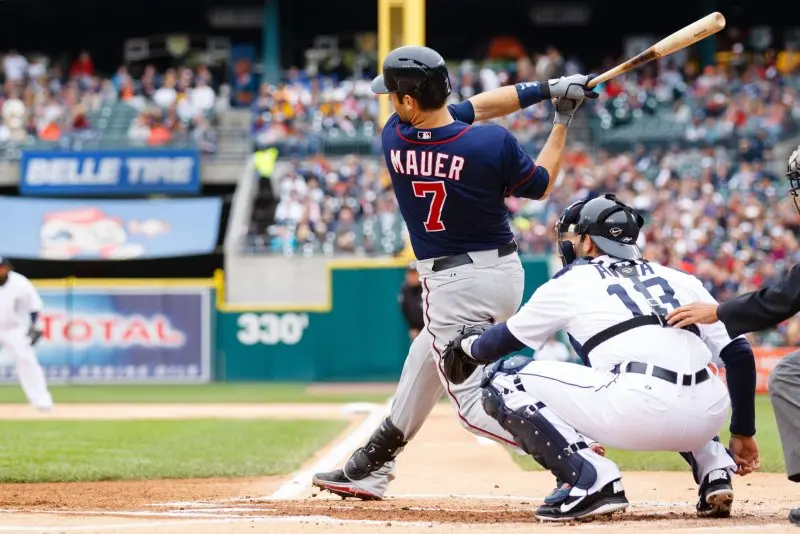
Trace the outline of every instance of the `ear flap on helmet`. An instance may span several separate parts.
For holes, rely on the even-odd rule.
[[[574,226],[578,221],[579,215],[582,208],[588,200],[582,200],[573,203],[568,207],[562,213],[556,224],[556,236],[558,253],[563,265],[567,266],[577,259],[576,253],[573,245],[570,241],[562,239],[562,233],[567,232],[574,231]]]

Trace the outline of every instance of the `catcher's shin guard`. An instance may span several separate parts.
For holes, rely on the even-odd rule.
[[[407,443],[401,431],[394,426],[390,419],[386,418],[374,432],[365,446],[355,451],[345,465],[343,470],[345,475],[352,480],[361,480],[384,465],[388,461],[392,460]]]
[[[539,412],[545,405],[540,402],[511,411],[503,402],[502,395],[491,386],[483,389],[482,400],[485,411],[499,422],[501,426],[513,436],[523,450],[531,455],[535,461],[553,473],[558,479],[578,488],[588,490],[596,482],[597,472],[593,465],[577,452],[588,447],[584,442],[569,444],[557,429]]]

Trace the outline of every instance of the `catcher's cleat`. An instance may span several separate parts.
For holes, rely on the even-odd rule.
[[[789,516],[789,521],[795,525],[800,526],[800,507],[796,507],[791,510]]]
[[[699,500],[696,508],[698,517],[726,518],[730,516],[734,496],[731,477],[728,471],[724,469],[718,469],[709,473],[704,479],[699,489]]]
[[[312,479],[312,484],[320,489],[328,491],[345,499],[349,497],[357,498],[365,501],[374,500],[382,500],[380,496],[373,494],[366,490],[359,488],[349,479],[345,475],[342,469],[338,469],[330,472],[315,474]]]
[[[607,484],[598,492],[586,495],[575,496],[569,495],[562,501],[544,505],[537,508],[535,515],[537,519],[545,521],[565,521],[578,520],[601,516],[610,515],[615,512],[625,510],[629,505],[620,478]]]

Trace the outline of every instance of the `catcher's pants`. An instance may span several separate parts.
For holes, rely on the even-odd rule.
[[[15,360],[18,376],[23,390],[29,402],[35,407],[41,409],[51,409],[53,402],[48,390],[43,370],[39,364],[34,350],[30,343],[26,328],[0,331],[0,348]]]
[[[795,482],[800,482],[800,351],[796,351],[789,354],[777,363],[770,377],[768,389],[773,406],[783,448],[787,473],[789,479]]]
[[[460,327],[467,324],[486,324],[504,321],[516,312],[521,303],[524,284],[524,270],[516,253],[500,258],[495,250],[470,253],[474,263],[437,272],[432,271],[433,260],[418,261],[417,266],[423,285],[423,306],[425,327],[412,344],[403,368],[391,409],[390,420],[409,440],[415,436],[441,396],[446,393],[463,427],[474,433],[510,445],[515,445],[512,437],[492,418],[482,408],[480,383],[482,366],[469,379],[459,385],[449,383],[441,373],[440,356],[446,344],[457,335]],[[382,497],[394,476],[394,460],[364,479],[355,482],[356,486]]]
[[[618,374],[564,362],[533,361],[515,373],[497,373],[490,385],[501,394],[504,405],[511,412],[540,402],[545,406],[539,410],[568,444],[580,443],[583,435],[604,445],[630,450],[691,452],[696,463],[696,473],[700,481],[714,469],[736,470],[735,463],[715,437],[725,423],[730,403],[726,386],[714,375],[700,384],[686,386],[671,383],[649,375],[625,373]],[[621,476],[618,468],[610,459],[600,457],[589,448],[578,452],[597,469],[598,476],[590,494]]]

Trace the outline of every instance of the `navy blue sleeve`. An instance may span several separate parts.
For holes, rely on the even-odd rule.
[[[543,167],[536,166],[531,157],[525,153],[514,136],[506,131],[504,136],[503,155],[503,165],[504,179],[506,188],[505,195],[538,200],[545,194],[550,181],[549,172]]]
[[[756,378],[755,357],[750,345],[744,338],[736,338],[720,352],[720,357],[725,364],[727,386],[730,394],[732,410],[730,428],[730,433],[746,436],[752,436],[756,433],[755,424],[755,400]]]
[[[455,104],[448,105],[448,109],[452,117],[456,120],[469,124],[473,124],[475,116],[473,104],[468,100],[466,100]]]
[[[493,362],[507,355],[520,350],[525,347],[524,343],[520,342],[509,330],[505,323],[500,323],[490,328],[474,341],[471,347],[471,354],[474,359],[482,362],[489,363]]]

